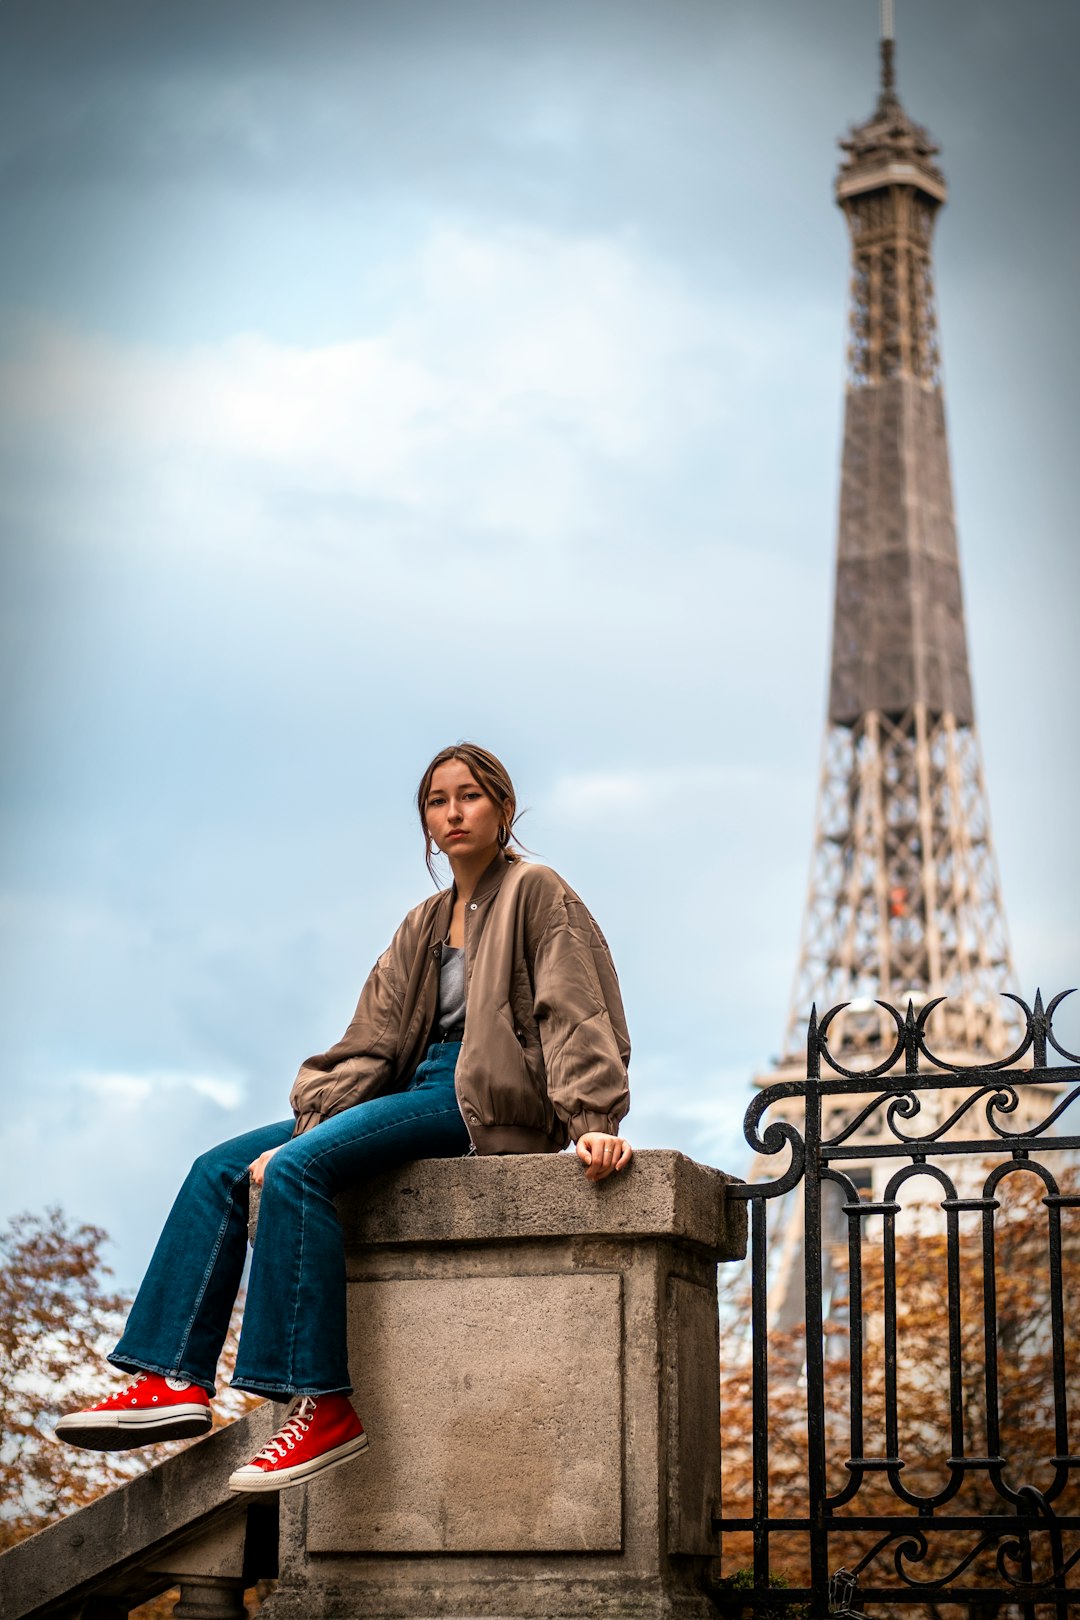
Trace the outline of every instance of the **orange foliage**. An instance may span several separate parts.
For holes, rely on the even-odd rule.
[[[130,1452],[93,1452],[55,1441],[51,1430],[58,1415],[99,1399],[122,1378],[102,1359],[117,1338],[128,1303],[107,1286],[111,1273],[101,1254],[107,1235],[98,1227],[71,1223],[59,1208],[14,1216],[0,1236],[0,1504],[0,1551],[165,1459],[187,1442],[151,1446]],[[215,1401],[215,1428],[232,1421],[258,1402],[255,1397],[225,1388]],[[238,1302],[220,1367],[227,1377],[235,1362],[240,1307]]]

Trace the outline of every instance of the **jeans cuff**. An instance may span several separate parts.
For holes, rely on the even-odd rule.
[[[167,1367],[144,1361],[139,1361],[126,1356],[119,1356],[114,1352],[105,1357],[109,1364],[124,1372],[133,1373],[146,1372],[169,1378],[179,1379],[183,1378],[201,1388],[212,1398],[216,1393],[215,1384],[193,1375],[182,1368]]]
[[[299,1396],[311,1396],[315,1397],[336,1394],[351,1395],[354,1387],[348,1382],[329,1387],[323,1386],[316,1388],[277,1384],[255,1378],[233,1377],[230,1381],[230,1387],[276,1402],[284,1400],[289,1401]]]

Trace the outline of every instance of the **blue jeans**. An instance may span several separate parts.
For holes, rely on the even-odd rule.
[[[197,1158],[172,1208],[110,1363],[128,1372],[148,1371],[185,1378],[214,1394],[216,1369],[239,1287],[246,1253],[250,1163],[269,1148],[278,1149],[266,1170],[233,1386],[276,1400],[297,1395],[351,1391],[347,1354],[345,1264],[342,1232],[333,1200],[338,1192],[367,1183],[376,1173],[417,1158],[454,1156],[469,1151],[470,1141],[452,1084],[460,1042],[432,1044],[405,1090],[354,1105],[294,1139],[292,1120],[262,1127],[218,1146]]]

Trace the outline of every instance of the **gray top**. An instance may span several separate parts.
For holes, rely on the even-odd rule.
[[[466,1008],[464,950],[444,944],[442,948],[437,1024],[438,1031],[443,1032],[464,1025]]]

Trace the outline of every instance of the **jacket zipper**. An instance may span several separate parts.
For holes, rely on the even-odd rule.
[[[466,1001],[466,1025],[468,1014],[468,998],[470,971],[469,930],[470,910],[466,907],[463,927],[464,977]],[[477,1156],[477,1148],[458,1091],[455,1071],[454,1089],[459,1109],[469,1137],[470,1145],[463,1158]]]

